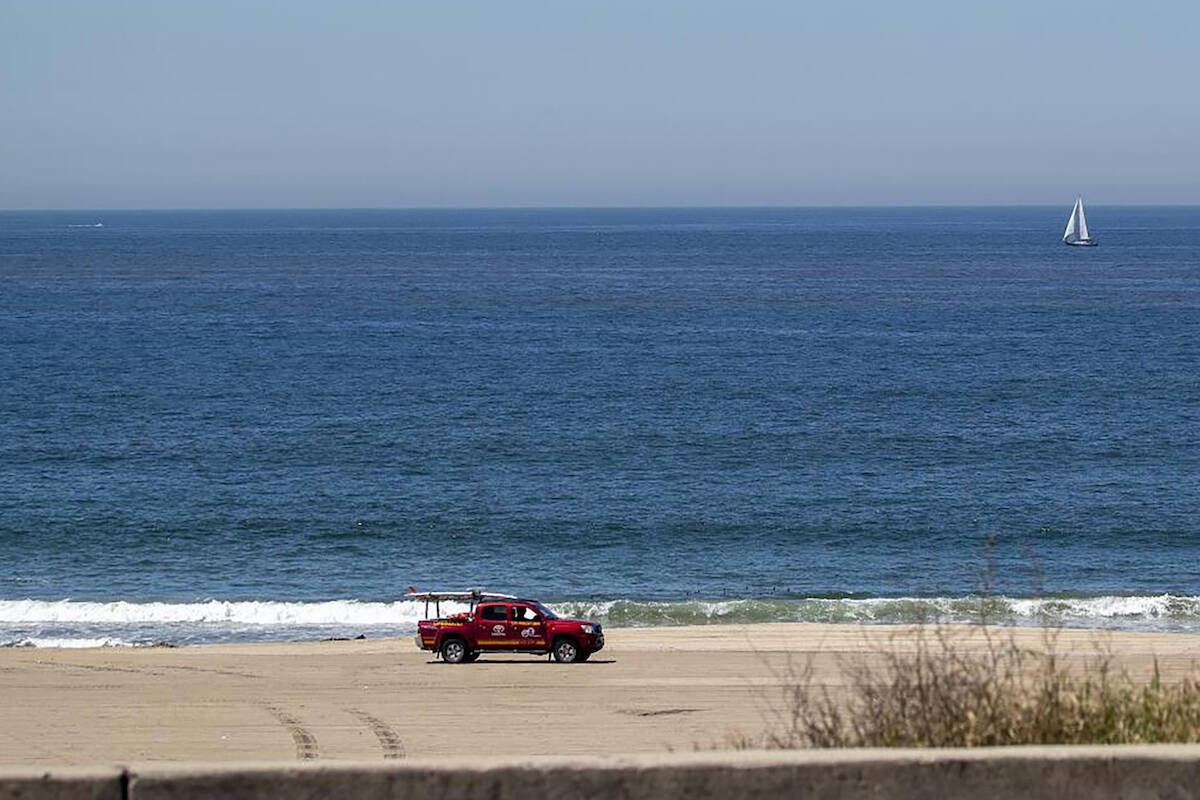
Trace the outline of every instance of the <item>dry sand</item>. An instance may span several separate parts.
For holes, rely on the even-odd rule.
[[[237,761],[309,758],[358,760],[447,755],[611,754],[719,746],[734,734],[759,734],[771,723],[787,662],[811,662],[816,682],[838,686],[846,657],[877,659],[881,648],[904,647],[902,628],[803,624],[608,630],[608,647],[586,664],[560,665],[532,656],[497,656],[466,665],[444,665],[414,647],[411,639],[165,648],[109,648],[84,650],[0,649],[0,765],[108,764],[154,761]],[[1200,660],[1200,635],[1062,631],[1058,647],[1084,657],[1100,642],[1124,667],[1146,676],[1156,656],[1167,675],[1181,673]],[[1014,634],[1036,644],[1045,634],[1024,628]]]

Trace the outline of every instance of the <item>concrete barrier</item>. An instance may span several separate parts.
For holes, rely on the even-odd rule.
[[[399,762],[319,762],[236,765],[151,765],[103,770],[0,771],[0,800],[197,800],[215,798],[238,800],[349,798],[356,800],[413,800],[426,798],[512,800],[531,798],[658,800],[665,798],[752,800],[784,798],[935,800],[1181,800],[1200,797],[1200,746],[1124,746],[1120,747],[1033,747],[957,750],[893,750],[689,753],[608,758],[446,759]]]
[[[0,800],[125,800],[127,773],[121,767],[103,768],[83,768],[25,769],[0,767]]]
[[[654,800],[670,798],[737,800],[774,800],[778,798],[988,800],[1006,798],[1025,800],[1132,800],[1200,798],[1200,746],[1157,746],[1149,747],[1034,747],[957,750],[891,750],[701,753],[605,758],[462,759],[395,763],[313,763],[281,765],[144,767],[130,771],[128,800],[197,800],[217,797],[235,800],[354,798],[358,800],[422,800],[426,798],[516,800],[531,798]]]

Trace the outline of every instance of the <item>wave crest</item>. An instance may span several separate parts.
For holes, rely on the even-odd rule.
[[[278,626],[340,625],[345,626],[413,625],[423,617],[424,605],[412,601],[380,602],[345,600],[319,602],[237,601],[210,600],[196,603],[132,602],[123,601],[111,602],[16,600],[0,600],[0,623],[21,624],[73,623],[108,624],[179,623]],[[442,603],[443,613],[466,609],[450,608],[453,604]]]
[[[749,624],[771,622],[863,623],[971,623],[985,621],[992,623],[1157,629],[1171,628],[1185,630],[1200,628],[1200,597],[1165,594],[1152,596],[1108,596],[1077,598],[1021,598],[964,596],[960,597],[843,599],[809,598],[790,600],[760,599],[737,599],[717,601],[638,601],[624,600],[560,603],[554,607],[572,616],[588,617],[613,626],[703,625],[708,624]]]
[[[109,637],[26,637],[0,643],[0,647],[7,648],[89,648],[134,646],[135,642]]]
[[[1165,595],[1015,598],[995,597],[738,599],[718,600],[652,601],[625,599],[550,603],[561,615],[593,619],[614,627],[764,623],[769,622],[878,623],[969,622],[987,621],[1004,624],[1037,624],[1154,629],[1200,629],[1200,596]],[[102,625],[110,627],[160,625],[231,626],[277,629],[332,626],[411,630],[424,615],[424,604],[411,601],[380,602],[349,600],[306,602],[209,600],[197,603],[53,601],[27,600],[0,600],[0,625]],[[443,614],[465,610],[465,605],[442,603]]]

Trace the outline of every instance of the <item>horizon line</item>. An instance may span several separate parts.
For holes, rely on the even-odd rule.
[[[645,210],[740,210],[919,209],[1053,208],[1057,208],[1061,203],[985,203],[873,204],[833,204],[767,205],[753,204],[719,205],[714,204],[694,205],[477,205],[347,206],[189,206],[167,207],[82,207],[0,208],[0,213],[85,213],[122,212],[267,212],[336,211],[562,211]],[[1100,208],[1200,208],[1200,203],[1096,203],[1088,204]]]

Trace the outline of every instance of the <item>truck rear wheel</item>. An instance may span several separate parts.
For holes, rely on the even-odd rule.
[[[561,638],[555,642],[553,649],[553,655],[556,661],[560,663],[572,663],[578,660],[580,652],[578,645],[572,640],[568,638]]]
[[[443,641],[440,649],[441,657],[444,662],[454,664],[461,663],[467,658],[468,652],[466,645],[461,639],[454,638],[450,638]]]

